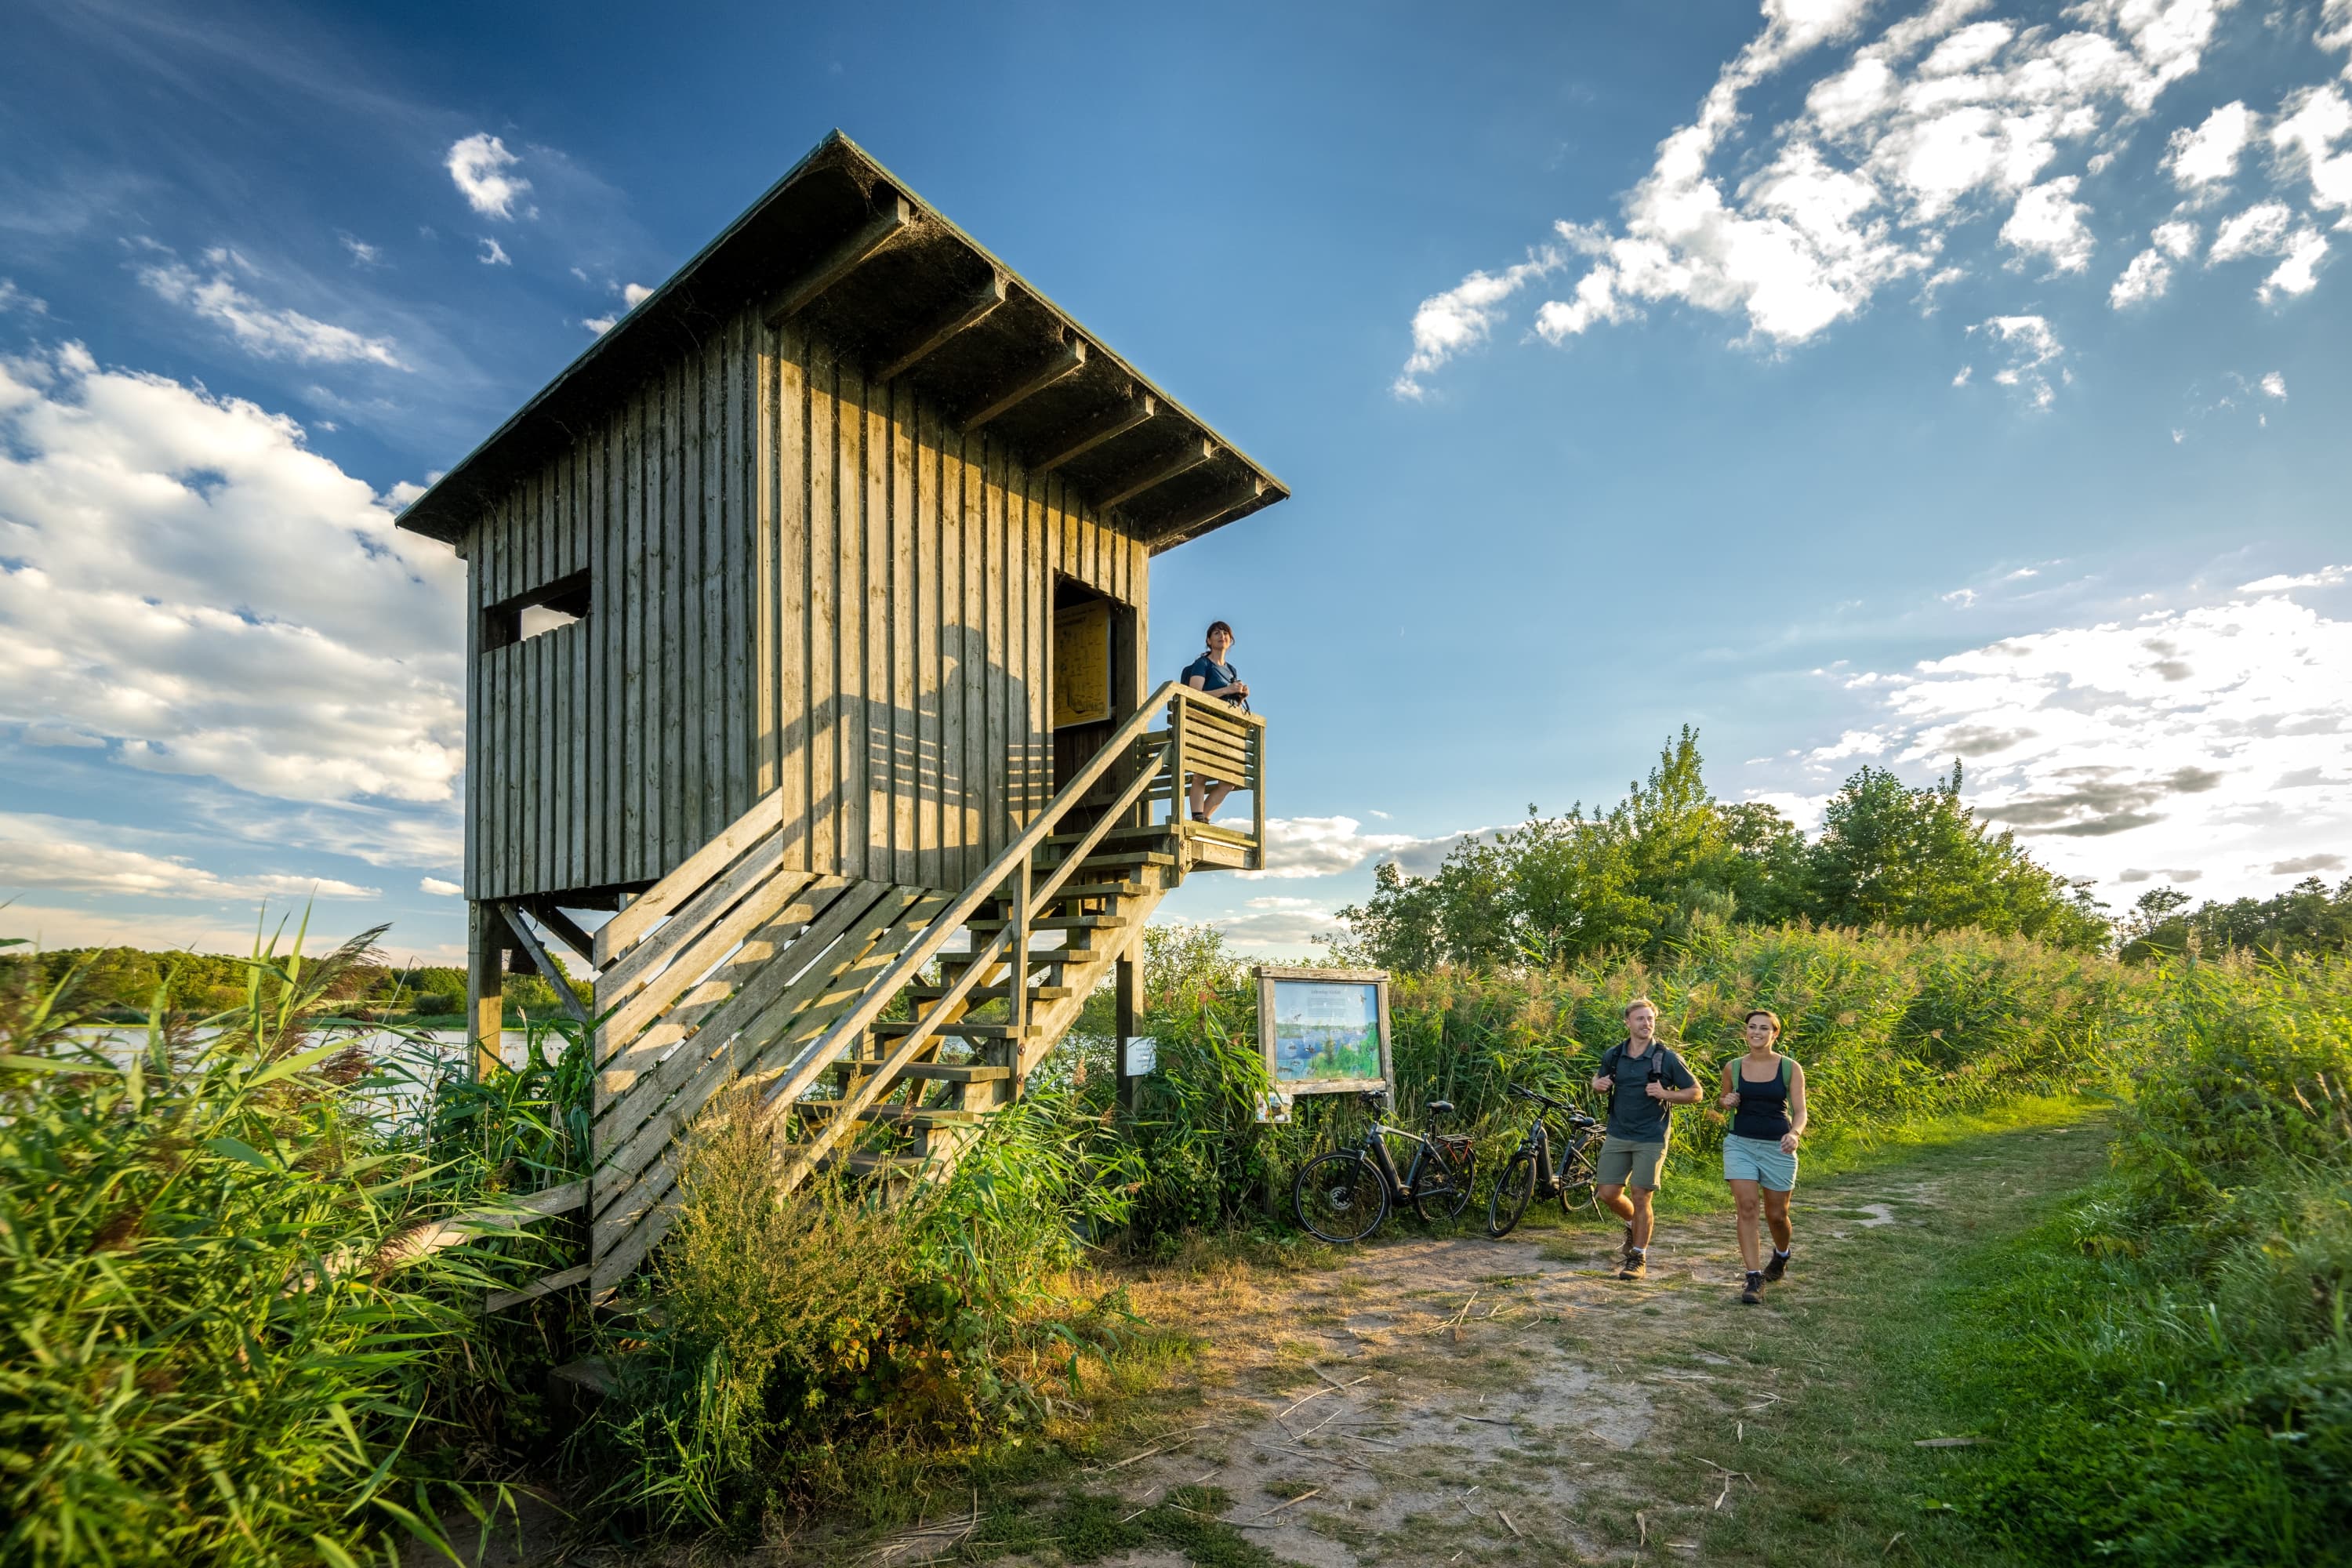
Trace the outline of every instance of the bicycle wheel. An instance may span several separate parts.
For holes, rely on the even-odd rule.
[[[1335,1244],[1359,1241],[1377,1227],[1389,1210],[1389,1195],[1385,1180],[1372,1164],[1354,1151],[1335,1151],[1317,1157],[1301,1169],[1293,1188],[1294,1212],[1300,1226],[1319,1238]]]
[[[1530,1151],[1524,1149],[1515,1152],[1505,1166],[1490,1196],[1487,1232],[1496,1238],[1507,1235],[1517,1225],[1535,1192],[1538,1163]]]
[[[1456,1221],[1467,1207],[1473,1195],[1474,1173],[1472,1160],[1466,1156],[1459,1167],[1436,1162],[1440,1168],[1433,1175],[1426,1176],[1412,1194],[1415,1211],[1424,1222],[1432,1224]]]
[[[1557,1194],[1563,1215],[1572,1215],[1578,1208],[1597,1208],[1596,1191],[1596,1172],[1591,1155],[1585,1146],[1580,1145],[1570,1151],[1559,1173]]]

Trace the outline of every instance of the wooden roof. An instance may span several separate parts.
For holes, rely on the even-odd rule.
[[[1136,371],[836,130],[709,244],[402,513],[399,527],[453,543],[522,475],[559,450],[641,380],[700,342],[751,300],[762,300],[770,324],[785,321],[858,359],[877,380],[903,375],[962,430],[1005,442],[1031,471],[1058,471],[1094,506],[1158,552],[1286,498],[1287,488]]]

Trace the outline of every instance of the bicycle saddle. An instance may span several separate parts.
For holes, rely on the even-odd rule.
[[[1454,1107],[1451,1102],[1440,1100],[1426,1102],[1425,1110],[1433,1114],[1450,1114],[1454,1110]]]

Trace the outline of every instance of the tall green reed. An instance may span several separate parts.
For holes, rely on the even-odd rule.
[[[388,1064],[318,1024],[351,969],[368,961],[375,931],[314,958],[302,930],[256,942],[238,1007],[200,1019],[174,1008],[168,981],[154,991],[142,1031],[102,1037],[80,1029],[74,973],[43,988],[28,965],[0,965],[0,1558],[29,1563],[342,1563],[394,1553],[385,1526],[438,1539],[425,1479],[457,1473],[425,1453],[449,1445],[450,1396],[483,1374],[478,1292],[509,1276],[476,1247],[412,1256],[404,1239],[509,1181],[417,1128],[436,1101],[416,1098],[414,1065]]]

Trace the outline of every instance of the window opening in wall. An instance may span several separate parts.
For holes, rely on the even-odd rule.
[[[485,652],[534,637],[586,617],[590,609],[589,575],[584,570],[483,611],[481,646]]]

